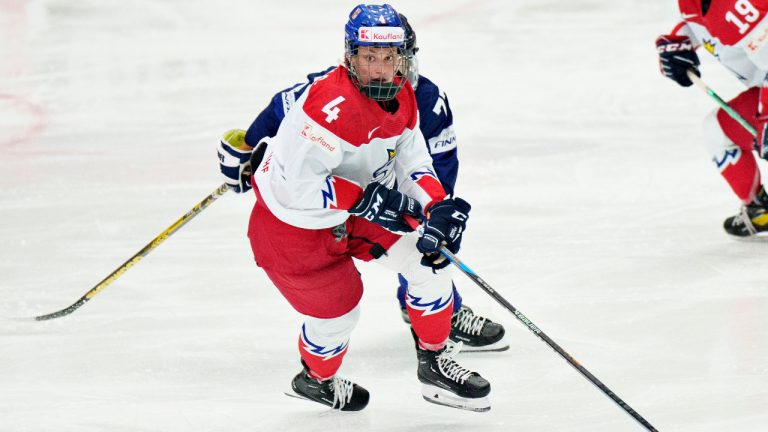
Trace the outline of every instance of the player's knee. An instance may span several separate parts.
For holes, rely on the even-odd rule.
[[[326,341],[331,341],[348,339],[360,318],[360,306],[359,304],[350,311],[345,314],[335,318],[325,319],[311,317],[307,317],[305,321],[305,330],[308,336],[311,340]]]
[[[427,298],[434,299],[448,296],[452,291],[452,280],[450,272],[434,272],[431,268],[423,266],[418,261],[411,269],[410,273],[406,275],[409,282],[408,294],[417,296],[421,298]]]
[[[728,137],[718,119],[717,115],[717,111],[712,111],[705,119],[703,125],[703,142],[707,151],[720,170],[729,164],[734,163],[741,152],[739,147]]]
[[[421,264],[422,255],[415,247],[418,236],[405,235],[388,250],[387,255],[379,259],[378,262],[388,268],[397,271],[407,281],[409,294],[416,295],[421,298],[434,300],[440,298],[447,298],[452,291],[452,279],[449,271],[436,271],[429,267]]]

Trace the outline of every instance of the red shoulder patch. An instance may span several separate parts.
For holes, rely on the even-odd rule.
[[[702,15],[701,0],[678,0],[678,4],[680,12],[683,15],[684,19],[688,20],[687,16],[695,15],[699,17]]]
[[[307,98],[304,103],[303,108],[304,112],[316,122],[341,139],[349,141],[351,127],[359,122],[359,107],[361,94],[354,86],[348,77],[346,69],[339,67],[327,75],[324,79],[316,81],[309,89]]]
[[[321,80],[315,82],[310,88],[303,106],[304,112],[316,122],[341,139],[355,146],[366,145],[374,138],[389,138],[401,135],[406,127],[413,129],[416,123],[416,102],[412,87],[407,83],[396,98],[399,104],[398,110],[393,114],[386,112],[374,101],[363,95],[354,85],[347,74],[347,69],[340,66]]]
[[[674,29],[671,34],[676,34],[686,22],[692,22],[700,25],[705,26],[702,15],[701,0],[678,0],[678,4],[683,22],[679,23]]]

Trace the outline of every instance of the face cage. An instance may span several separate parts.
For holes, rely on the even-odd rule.
[[[417,88],[419,75],[418,66],[418,60],[415,54],[407,56],[407,65],[406,72],[407,70],[406,76],[414,90]]]
[[[397,58],[392,66],[393,68],[392,75],[393,77],[392,82],[376,81],[371,81],[367,84],[363,85],[360,77],[360,70],[353,65],[352,58],[358,54],[356,53],[346,55],[346,61],[350,76],[355,86],[367,97],[375,101],[388,101],[394,99],[406,83],[406,80],[403,76],[403,70],[407,74],[410,70],[409,61],[409,57],[398,52]]]

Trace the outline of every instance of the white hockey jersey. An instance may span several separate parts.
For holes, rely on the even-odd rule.
[[[768,70],[768,11],[768,0],[728,0],[712,1],[708,10],[703,14],[701,0],[678,0],[683,21],[676,26],[671,34],[688,36],[697,47],[702,46],[748,87],[760,85],[765,77]]]
[[[446,194],[435,175],[423,136],[418,128],[418,112],[412,87],[407,83],[394,101],[400,106],[394,113],[387,112],[377,103],[363,95],[353,84],[342,65],[317,80],[300,97],[282,122],[276,136],[270,139],[266,154],[254,173],[254,180],[263,201],[274,215],[282,221],[294,226],[310,229],[328,228],[341,224],[349,217],[348,210],[362,198],[364,188],[373,181],[392,187],[397,184],[400,191],[416,199],[425,207],[431,202],[443,199]]]

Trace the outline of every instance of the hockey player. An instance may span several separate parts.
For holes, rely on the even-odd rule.
[[[705,120],[704,129],[705,144],[720,172],[743,204],[740,213],[725,220],[724,229],[730,235],[742,238],[754,236],[768,230],[768,200],[753,151],[764,158],[768,156],[768,135],[766,129],[768,122],[768,27],[768,0],[678,0],[682,21],[667,35],[660,36],[656,41],[662,73],[682,86],[691,86],[692,82],[686,74],[689,69],[700,77],[699,62],[696,49],[703,47],[740,80],[748,88],[728,103],[728,104],[758,130],[756,139],[721,109],[713,111]]]
[[[456,138],[453,126],[453,115],[446,96],[431,80],[419,75],[416,54],[418,50],[415,32],[404,15],[399,15],[405,29],[405,54],[408,58],[408,69],[405,74],[414,88],[420,116],[419,127],[424,136],[437,176],[448,195],[453,195],[459,164],[457,156]],[[451,341],[463,343],[462,351],[502,351],[508,349],[509,345],[504,338],[505,331],[502,325],[474,313],[472,309],[462,303],[462,299],[454,285],[454,307],[451,322]],[[322,72],[310,74],[307,82],[297,84],[274,95],[269,104],[257,117],[249,128],[245,136],[245,143],[253,148],[266,137],[274,137],[285,115],[314,80],[325,75],[334,68],[329,68]],[[237,170],[222,166],[226,181],[232,185],[232,189],[239,193],[250,190],[250,177],[240,177],[239,162]],[[404,320],[410,324],[406,308],[407,281],[402,275],[398,275],[399,281],[397,296]]]
[[[361,410],[368,404],[369,394],[363,387],[337,375],[358,317],[363,285],[352,258],[377,262],[406,276],[410,283],[406,306],[417,342],[418,378],[423,384],[423,396],[427,401],[459,408],[481,411],[489,410],[490,384],[478,374],[462,367],[453,358],[455,351],[447,349],[453,303],[450,274],[442,270],[448,264],[437,251],[441,245],[458,251],[471,206],[464,200],[449,197],[436,177],[422,135],[415,130],[418,122],[416,102],[412,87],[398,72],[408,68],[404,47],[404,29],[396,11],[389,5],[359,5],[352,10],[345,28],[345,63],[316,78],[293,104],[265,149],[260,162],[254,167],[252,180],[257,198],[249,224],[249,236],[255,259],[289,303],[305,317],[297,343],[304,368],[291,382],[295,395],[341,410]],[[241,133],[226,135],[220,148],[222,159],[237,158],[243,167],[251,155]],[[426,214],[422,236],[417,236],[404,218],[420,218]]]

